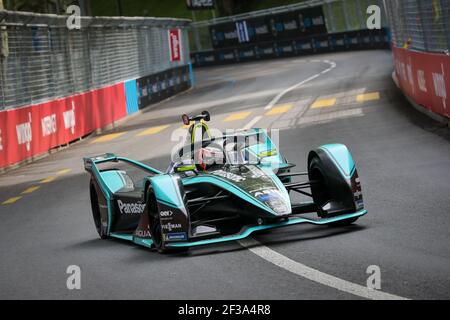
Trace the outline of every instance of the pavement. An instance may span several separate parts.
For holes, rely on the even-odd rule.
[[[329,54],[196,69],[197,88],[150,108],[111,131],[99,136],[92,136],[44,159],[0,176],[0,299],[348,299],[450,299],[450,216],[450,134],[448,129],[412,108],[391,80],[392,60],[389,50]],[[161,170],[166,170],[181,127],[181,113],[195,114],[207,109],[212,115],[211,127],[219,130],[243,128],[251,126],[279,130],[279,147],[282,153],[301,170],[305,169],[308,151],[323,144],[344,142],[352,153],[360,175],[366,208],[370,212],[351,227],[334,228],[300,225],[259,234],[248,240],[193,249],[187,254],[166,255],[119,240],[100,240],[94,228],[89,201],[89,175],[84,171],[82,157],[111,152],[143,162]],[[67,270],[71,264],[81,267],[81,290],[67,290]],[[380,270],[381,288],[373,292],[366,288],[371,265]]]

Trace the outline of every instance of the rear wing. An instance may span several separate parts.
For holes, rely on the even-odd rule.
[[[118,162],[119,157],[112,153],[107,153],[105,154],[92,157],[87,157],[83,158],[84,166],[86,171],[91,172],[93,167],[100,163],[109,162]]]
[[[145,164],[126,158],[118,156],[112,153],[104,154],[92,157],[87,157],[83,158],[84,166],[86,171],[90,173],[97,172],[101,172],[96,165],[108,162],[124,162],[149,172],[157,175],[162,174],[162,172]]]

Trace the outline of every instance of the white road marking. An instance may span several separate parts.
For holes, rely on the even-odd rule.
[[[327,69],[304,80],[286,89],[273,98],[265,108],[265,110],[269,110],[273,108],[283,96],[290,92],[315,79],[321,75],[326,73],[330,71],[336,67],[336,63],[328,61],[328,60],[323,61],[315,60],[310,61],[313,62],[322,62],[326,63],[330,65],[330,68]]]
[[[307,279],[335,289],[368,299],[379,300],[408,300],[407,298],[372,289],[344,280],[309,267],[293,260],[263,245],[253,238],[246,238],[237,242],[242,246],[263,259],[283,269]],[[278,101],[287,93],[301,86],[306,83],[315,79],[321,75],[327,73],[336,67],[336,63],[326,60],[322,62],[326,62],[331,67],[318,74],[316,74],[285,90],[278,94],[264,109],[267,110],[273,108]],[[244,127],[245,131],[251,128],[262,119],[262,116],[257,116]]]
[[[315,115],[303,117],[301,117],[297,123],[298,125],[301,124],[305,124],[325,122],[331,121],[333,120],[346,118],[353,117],[363,116],[364,114],[363,109],[361,108],[356,108],[358,109],[343,110],[341,111],[329,112],[322,114]]]
[[[315,79],[321,75],[319,74],[315,74],[307,79],[300,82],[286,89],[273,98],[265,108],[265,110],[269,110],[273,108],[278,102],[282,97],[291,91],[294,90],[310,81],[314,80]]]
[[[249,238],[238,241],[242,246],[263,259],[283,269],[307,279],[332,288],[357,296],[368,299],[377,300],[409,300],[403,297],[372,289],[347,281],[325,273],[307,266],[291,259],[263,245],[253,238]]]
[[[243,128],[244,130],[248,130],[252,128],[257,122],[262,119],[262,116],[258,116],[256,117]]]

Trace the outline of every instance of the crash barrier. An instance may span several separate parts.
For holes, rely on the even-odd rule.
[[[189,31],[191,52],[204,52],[216,49],[229,48],[266,42],[270,41],[293,40],[308,36],[323,34],[331,34],[368,29],[368,23],[376,22],[376,25],[370,24],[370,28],[388,28],[388,22],[385,9],[386,0],[305,0],[294,4],[244,13],[231,16],[215,18],[210,20],[193,22]],[[374,11],[379,19],[374,20],[368,18],[373,17]]]
[[[68,16],[39,14],[0,10],[0,110],[20,107],[44,102],[69,96],[94,89],[99,89],[129,79],[135,79],[178,67],[187,65],[189,61],[189,50],[187,30],[191,21],[179,19],[132,17],[81,17],[77,25],[73,25],[76,21]]]
[[[255,45],[261,43],[274,42],[278,41],[295,39],[300,36],[306,36],[320,34],[325,34],[328,32],[325,19],[324,12],[321,6],[310,8],[300,9],[272,14],[265,16],[251,17],[237,21],[232,21],[209,25],[209,32],[212,40],[213,50],[234,47],[249,44]]]
[[[55,100],[25,107],[0,111],[0,169],[46,154],[50,150],[69,143],[87,135],[99,129],[104,128],[150,104],[154,103],[190,88],[189,66],[170,69],[157,74],[126,81],[117,84]]]
[[[392,33],[392,41],[394,45],[400,48],[405,46],[409,49],[418,51],[442,53],[450,49],[450,1],[446,0],[388,0],[386,4],[387,15]]]
[[[124,84],[118,84],[61,99],[21,108],[12,109],[0,112],[0,168],[5,167],[42,154],[51,149],[77,139],[126,116]]]
[[[450,1],[436,0],[392,0],[386,2],[387,15],[389,19],[392,36],[392,44],[395,70],[394,75],[394,80],[407,97],[417,106],[421,106],[432,114],[441,116],[448,120],[450,104],[449,98],[450,88]]]
[[[384,48],[388,49],[390,45],[389,31],[385,28],[378,30],[364,30],[309,36],[293,40],[286,40],[269,42],[231,48],[221,49],[203,52],[191,53],[191,60],[194,65],[199,67],[204,66],[260,60],[274,58],[296,56],[307,55],[311,54],[351,50],[374,49]]]
[[[191,59],[195,66],[203,66],[284,57],[349,50],[386,48],[390,47],[390,41],[384,7],[384,1],[374,0],[369,2],[358,0],[308,0],[301,3],[206,21],[193,23],[190,30],[191,43],[195,45],[196,51],[191,54]],[[372,10],[378,11],[378,25],[369,27],[369,17]],[[209,50],[198,50],[205,47]]]
[[[187,29],[190,22],[186,20],[161,18],[91,17],[80,17],[79,25],[70,27],[68,16],[48,15],[0,10],[0,169],[32,160],[54,148],[67,144],[100,129],[107,127],[150,104],[161,100],[189,88],[191,84]]]
[[[162,72],[143,77],[137,80],[138,108],[141,109],[149,105],[163,100],[190,88],[192,81],[192,74],[189,65],[171,69],[163,72]]]
[[[394,79],[399,88],[416,104],[430,111],[446,118],[450,118],[450,99],[449,95],[450,85],[450,55],[444,54],[419,52],[393,46],[393,57],[395,69],[394,75]]]

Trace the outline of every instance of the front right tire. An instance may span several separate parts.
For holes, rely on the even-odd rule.
[[[309,166],[309,180],[318,182],[311,187],[314,202],[318,205],[318,216],[321,218],[326,218],[327,215],[321,208],[329,202],[333,200],[327,180],[326,175],[326,171],[318,157],[314,156],[311,160]],[[352,224],[358,220],[358,218],[352,218],[354,219],[343,220],[328,224],[329,227],[338,227],[347,226]]]

